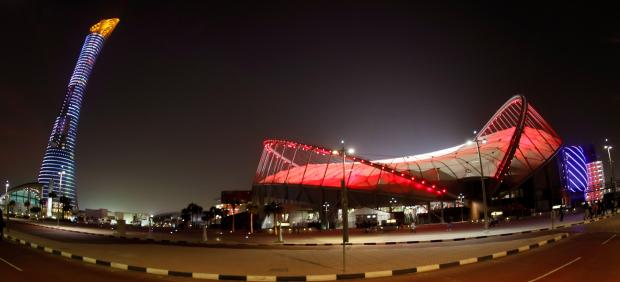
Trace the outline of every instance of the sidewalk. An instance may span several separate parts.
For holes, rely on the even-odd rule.
[[[482,224],[464,223],[455,223],[449,232],[446,224],[420,225],[415,234],[408,230],[379,233],[365,233],[360,230],[351,230],[350,242],[354,244],[417,241],[441,241],[488,236],[496,236],[508,234],[534,231],[551,228],[550,218],[543,216],[516,221],[503,222],[485,232]],[[238,232],[234,234],[210,230],[208,235],[210,244],[273,244],[276,240],[275,235],[265,232],[247,236],[246,233]],[[284,233],[285,244],[338,244],[342,242],[341,232],[336,230],[318,231],[303,232],[299,234]],[[193,243],[202,243],[202,233],[199,229],[187,232],[181,232],[172,234],[160,232],[154,232],[126,231],[126,237],[131,238],[178,241],[185,241]],[[61,225],[57,227],[53,224],[29,222],[35,224],[70,231],[109,236],[117,235],[114,230],[98,228],[70,226]],[[554,228],[565,227],[583,222],[583,214],[566,215],[563,222],[555,221]]]
[[[295,248],[287,249],[260,249],[198,248],[152,244],[80,244],[50,240],[34,235],[12,230],[9,235],[34,243],[69,253],[118,263],[187,272],[216,273],[235,275],[317,275],[342,273],[342,247]],[[495,239],[485,239],[468,243],[460,242],[445,243],[438,246],[434,244],[403,245],[395,246],[347,246],[347,273],[355,273],[409,268],[419,266],[456,261],[467,258],[483,256],[525,246],[552,239],[561,233],[552,234],[502,241],[503,237]]]

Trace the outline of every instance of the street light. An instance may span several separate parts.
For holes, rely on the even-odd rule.
[[[488,212],[487,199],[485,183],[484,178],[483,167],[480,148],[480,143],[484,144],[488,143],[487,142],[486,138],[481,139],[477,138],[473,138],[475,139],[472,141],[471,140],[466,143],[471,145],[474,141],[476,144],[477,152],[480,165],[480,177],[483,197],[483,201],[484,223],[484,227],[485,231],[488,231],[489,224],[488,221]],[[478,133],[474,130],[474,134]]]
[[[59,187],[58,192],[59,190],[59,194],[58,196],[60,197],[62,193],[62,180],[65,173],[66,175],[66,173],[63,169],[63,171],[57,173],[60,175],[59,183]],[[57,226],[59,226],[60,212],[59,210],[57,213]],[[59,209],[59,206],[60,202],[57,202],[57,209]]]
[[[346,153],[352,154],[356,151],[352,148],[346,149],[345,146],[345,141],[341,139],[342,149],[340,150],[334,150],[331,152],[335,155],[342,154],[342,170],[343,172],[341,182],[342,194],[341,201],[342,211],[343,233],[343,244],[349,243],[348,220],[348,189],[346,185]]]
[[[8,204],[10,200],[10,196],[8,193],[8,189],[10,185],[8,180],[6,180],[5,185],[5,194],[4,198],[5,202],[5,210],[7,217],[7,223],[6,221],[7,229],[7,233],[8,231],[9,213],[8,208]],[[0,228],[3,228],[1,225]],[[0,216],[2,216],[1,213]]]
[[[612,188],[614,192],[616,191],[615,178],[614,171],[614,167],[613,162],[611,157],[611,153],[610,151],[614,148],[610,145],[606,145],[603,147],[606,151],[607,150],[609,161],[611,174],[610,175],[611,188]]]
[[[348,192],[346,184],[346,157],[347,151],[350,155],[354,153],[354,148],[345,149],[345,141],[341,139],[342,148],[340,152],[335,149],[332,153],[335,155],[342,154],[342,167],[343,173],[341,183],[342,191],[341,204],[342,210],[343,236],[342,240],[343,252],[343,272],[347,271],[346,270],[346,258],[345,249],[346,245],[349,241],[348,222]]]
[[[329,223],[328,212],[330,205],[328,202],[325,202],[323,205],[324,210],[324,214],[327,225],[327,228],[325,229],[329,230]]]
[[[393,208],[394,206],[397,202],[395,198],[391,198],[389,202],[390,206],[389,205],[390,213],[394,212],[393,211]],[[391,216],[393,216],[392,213]]]
[[[458,197],[459,202],[460,200],[461,210],[461,222],[465,221],[464,220],[464,215],[463,211],[464,205],[464,199],[465,197],[461,192]]]

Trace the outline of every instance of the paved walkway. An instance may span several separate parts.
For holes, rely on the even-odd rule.
[[[342,273],[342,246],[327,247],[277,249],[241,249],[219,248],[199,248],[150,244],[82,244],[52,240],[11,229],[11,235],[35,243],[79,255],[120,263],[180,271],[240,275],[284,275],[329,274]],[[347,267],[346,272],[350,273],[409,268],[417,266],[447,262],[466,258],[486,255],[540,242],[558,236],[559,232],[542,235],[531,234],[526,238],[516,238],[512,236],[483,239],[474,241],[431,244],[368,246],[346,246]]]
[[[447,231],[447,224],[437,224],[421,225],[417,228],[417,232],[413,233],[408,230],[385,232],[365,233],[360,230],[351,230],[350,243],[361,243],[370,242],[374,243],[414,241],[447,240],[458,238],[471,238],[481,236],[488,236],[537,230],[551,227],[551,221],[548,215],[543,215],[516,221],[505,221],[485,232],[482,224],[464,223],[454,223],[452,230]],[[250,244],[270,244],[275,242],[276,236],[267,232],[246,236],[246,233],[239,232],[232,234],[227,232],[209,231],[209,243],[218,244],[226,243],[235,244],[239,243]],[[337,244],[343,242],[339,229],[330,231],[314,231],[297,234],[285,233],[284,236],[286,243],[305,244]],[[154,232],[128,231],[125,236],[144,239],[151,238],[158,240],[181,240],[191,242],[202,242],[202,234],[200,230],[185,232],[180,232],[172,234],[160,232]],[[62,225],[58,228],[63,230],[105,235],[116,235],[115,230],[92,227]],[[571,224],[583,222],[583,214],[566,215],[563,222],[555,221],[554,226],[567,226]],[[55,227],[53,223],[35,223],[46,226]]]

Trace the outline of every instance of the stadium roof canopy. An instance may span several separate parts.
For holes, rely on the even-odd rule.
[[[354,155],[346,155],[344,162],[344,171],[342,152],[335,152],[324,147],[304,144],[286,140],[268,139],[263,142],[264,147],[255,176],[254,186],[269,185],[298,185],[306,187],[321,187],[339,189],[344,175],[348,189],[366,191],[379,190],[383,192],[399,194],[413,194],[425,197],[447,193],[446,188],[463,179],[484,177],[497,183],[504,182],[510,185],[517,185],[552,158],[561,146],[562,140],[523,95],[510,98],[482,128],[471,142],[429,153],[388,159],[370,160]],[[481,171],[480,158],[483,163]]]

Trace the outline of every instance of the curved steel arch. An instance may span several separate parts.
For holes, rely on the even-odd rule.
[[[496,123],[500,123],[506,125],[514,125],[515,130],[510,140],[509,151],[505,153],[503,158],[500,162],[494,176],[497,181],[501,181],[506,174],[510,166],[511,160],[513,159],[523,132],[528,105],[525,97],[521,95],[514,96],[506,102],[500,108],[480,131],[476,136],[476,139],[480,139],[489,134],[495,132],[491,127]],[[520,108],[518,114],[518,120],[511,119],[509,115],[511,107],[520,104]]]

